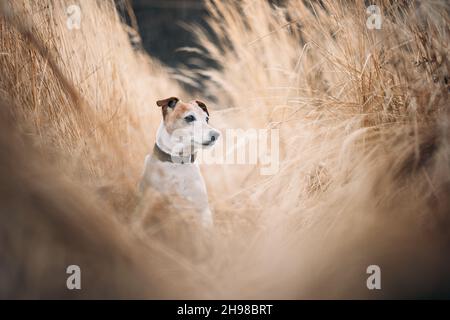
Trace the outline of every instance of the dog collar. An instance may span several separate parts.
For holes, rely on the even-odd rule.
[[[159,160],[163,162],[169,162],[179,164],[193,163],[194,162],[196,158],[196,154],[194,154],[194,153],[190,155],[185,157],[172,155],[164,151],[155,143],[153,150],[153,155]]]

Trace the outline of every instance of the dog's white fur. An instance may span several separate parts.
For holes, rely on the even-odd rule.
[[[149,185],[170,197],[174,197],[178,196],[184,199],[188,203],[189,209],[193,209],[199,214],[202,223],[209,226],[213,224],[213,218],[209,206],[206,186],[198,165],[196,162],[178,163],[163,161],[153,154],[146,155],[144,171],[140,186],[141,191],[144,191]],[[156,144],[164,153],[178,157],[183,150],[183,157],[190,158],[191,153],[195,153],[201,148],[213,145],[219,136],[219,132],[210,126],[207,121],[208,116],[205,111],[200,108],[195,101],[187,103],[178,101],[173,108],[166,107],[166,114],[157,131]],[[190,123],[185,120],[188,116],[193,116],[196,120]],[[182,108],[179,110],[175,113],[176,108]],[[184,207],[178,206],[182,211]],[[170,134],[167,126],[170,126]],[[215,138],[211,141],[213,134]],[[177,207],[177,202],[173,204]]]

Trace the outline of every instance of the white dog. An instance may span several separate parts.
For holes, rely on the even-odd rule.
[[[198,165],[195,161],[197,151],[201,148],[206,148],[215,144],[221,134],[208,124],[209,114],[206,105],[200,101],[193,101],[186,103],[175,97],[157,101],[157,105],[161,107],[163,118],[157,133],[156,142],[153,149],[153,153],[146,156],[144,171],[139,190],[144,191],[149,185],[167,195],[174,195],[181,196],[200,216],[203,225],[212,225],[213,220],[208,201],[206,186]]]

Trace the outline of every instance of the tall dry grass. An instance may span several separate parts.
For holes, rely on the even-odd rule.
[[[212,123],[219,128],[278,128],[280,132],[280,171],[274,176],[260,176],[258,166],[203,165],[203,169],[217,226],[211,231],[200,230],[192,221],[181,218],[168,199],[154,190],[141,199],[135,192],[145,153],[150,150],[161,115],[153,102],[159,98],[174,95],[189,97],[157,62],[141,52],[134,52],[112,1],[79,1],[83,13],[81,30],[71,31],[65,27],[67,1],[41,2],[15,1],[9,5],[3,2],[0,28],[0,89],[6,101],[2,105],[2,188],[2,240],[0,247],[3,274],[10,280],[0,288],[1,297],[83,297],[308,298],[449,297],[449,201],[450,185],[448,87],[449,8],[445,1],[401,2],[379,1],[384,23],[381,30],[367,30],[365,7],[362,1],[288,2],[278,9],[265,1],[210,1],[208,22],[215,36],[192,25],[202,52],[219,63],[221,69],[197,71],[210,79],[204,90],[219,101],[212,108]],[[74,294],[65,290],[65,265],[78,263],[98,281],[91,288],[88,281],[81,292]],[[371,291],[366,289],[366,268],[375,263],[382,269],[382,291]],[[177,79],[197,79],[191,70],[178,70]]]

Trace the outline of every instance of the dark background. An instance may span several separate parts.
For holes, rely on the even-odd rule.
[[[143,48],[152,56],[157,58],[167,65],[174,67],[180,64],[187,64],[191,55],[183,52],[176,52],[176,49],[187,46],[194,46],[195,44],[192,34],[181,26],[183,23],[192,24],[200,24],[204,26],[204,21],[206,13],[203,1],[199,0],[132,0],[132,4],[141,36]]]

